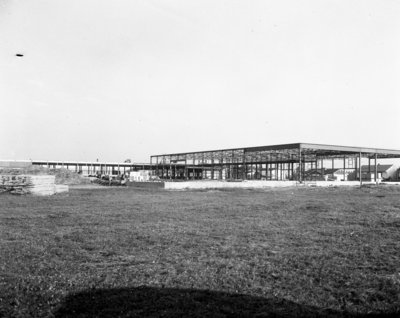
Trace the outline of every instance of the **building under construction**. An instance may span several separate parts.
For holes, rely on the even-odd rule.
[[[371,181],[377,181],[378,171],[378,159],[395,158],[400,158],[400,150],[396,150],[328,145],[299,143],[277,145],[192,152],[155,155],[151,156],[150,163],[151,168],[160,179],[167,180],[203,180],[208,179],[233,180],[237,179],[246,180],[292,180],[301,182],[307,180],[316,180],[323,177],[327,169],[341,168],[345,177],[350,171],[354,180],[361,179],[366,168],[361,169],[362,162],[368,162],[367,172],[372,177]]]

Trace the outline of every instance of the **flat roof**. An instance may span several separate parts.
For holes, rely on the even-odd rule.
[[[214,150],[187,152],[153,155],[151,157],[173,156],[177,156],[201,154],[227,152],[241,152],[245,153],[262,152],[285,152],[289,151],[293,152],[301,151],[308,154],[314,154],[318,156],[333,156],[349,154],[356,155],[360,154],[377,155],[378,158],[400,157],[400,150],[363,147],[358,147],[344,146],[320,144],[306,143],[293,143],[289,144],[284,144],[261,146],[255,147],[233,148]]]
[[[70,161],[50,160],[33,160],[31,161],[33,165],[58,165],[56,166],[69,165],[90,166],[119,166],[124,167],[149,165],[149,163],[139,163],[133,162],[129,163],[123,162],[112,162],[90,161]]]

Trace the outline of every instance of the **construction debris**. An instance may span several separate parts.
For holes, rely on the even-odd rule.
[[[91,179],[91,182],[94,183],[105,186],[126,186],[126,180],[123,175],[118,176],[102,175],[103,176],[96,177]]]

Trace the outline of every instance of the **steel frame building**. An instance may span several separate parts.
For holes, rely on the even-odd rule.
[[[376,182],[377,174],[377,160],[384,158],[400,158],[400,150],[393,150],[372,148],[300,143],[277,145],[192,152],[155,155],[151,156],[150,163],[152,169],[159,178],[172,180],[179,179],[189,180],[202,179],[221,179],[230,180],[239,179],[244,180],[248,179],[271,180],[295,180],[301,182],[309,178],[309,171],[313,171],[317,174],[325,168],[332,168],[339,163],[342,169],[350,169],[355,170],[355,175],[361,180],[362,174],[360,173],[361,161],[364,157],[368,159],[369,170],[374,173]],[[371,160],[374,161],[371,167]]]

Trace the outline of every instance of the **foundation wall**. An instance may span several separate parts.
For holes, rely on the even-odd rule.
[[[196,181],[174,182],[165,182],[165,189],[170,190],[197,189],[241,188],[265,188],[288,187],[323,187],[346,186],[360,186],[359,181],[313,181],[301,183],[294,181],[263,181],[251,180],[239,182],[231,182],[223,181],[212,180],[208,181]],[[363,182],[363,184],[375,184],[375,182]]]
[[[165,189],[171,190],[192,189],[206,189],[229,188],[256,188],[279,187],[285,187],[296,186],[296,181],[252,181],[232,182],[212,180],[213,181],[197,181],[175,182],[165,182]]]

